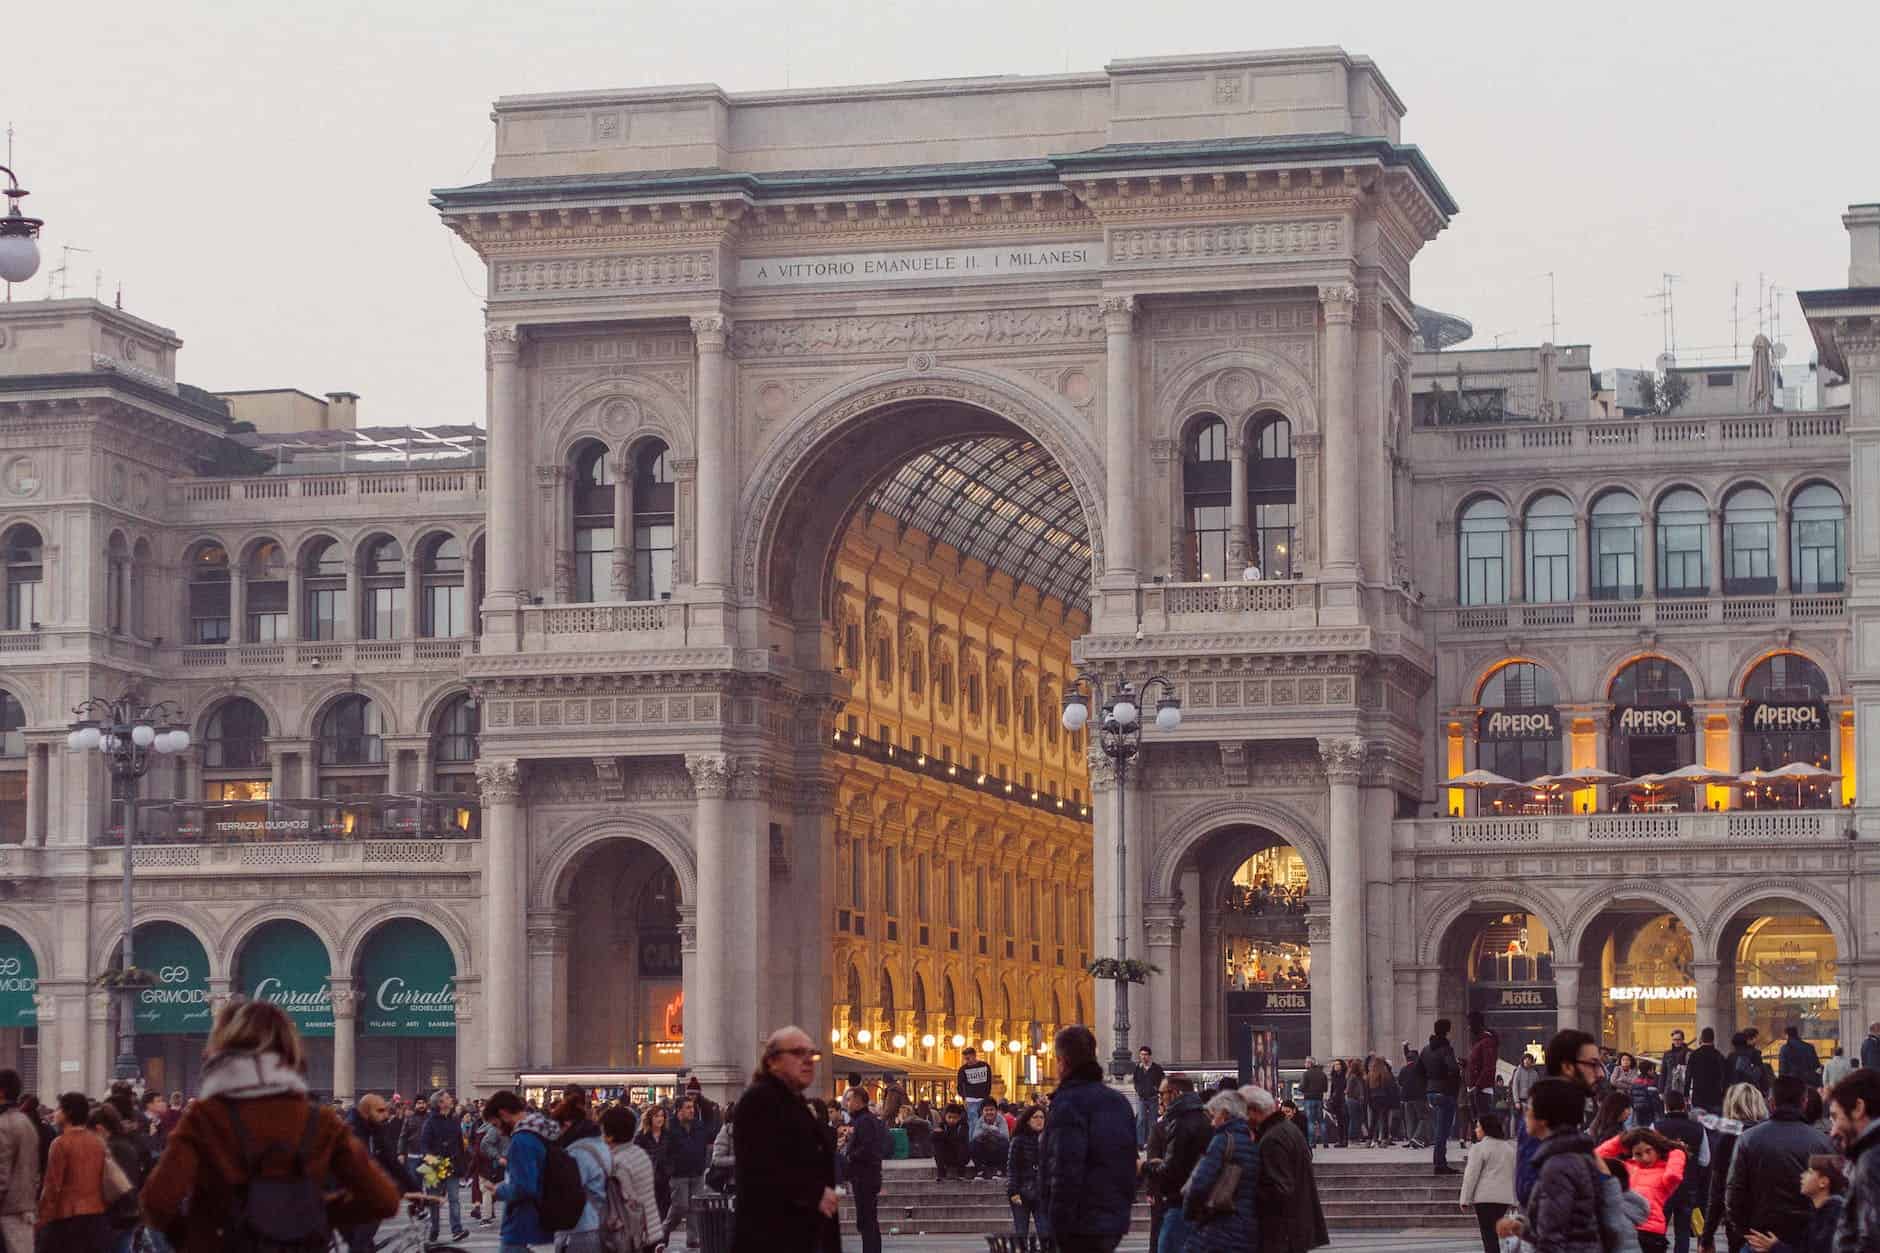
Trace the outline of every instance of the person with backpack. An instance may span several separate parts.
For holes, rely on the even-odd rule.
[[[481,1111],[483,1120],[478,1153],[489,1211],[478,1220],[480,1227],[488,1227],[494,1224],[497,1214],[497,1187],[504,1181],[510,1138],[503,1126],[494,1119],[485,1104]]]
[[[617,1104],[604,1112],[600,1121],[603,1137],[611,1152],[611,1163],[606,1185],[606,1206],[602,1222],[602,1248],[605,1253],[644,1253],[666,1242],[668,1231],[661,1218],[654,1189],[654,1164],[633,1140],[638,1121],[630,1107]]]
[[[505,1205],[499,1239],[504,1253],[511,1253],[551,1242],[557,1233],[574,1230],[588,1205],[579,1165],[558,1142],[563,1130],[542,1113],[529,1110],[514,1091],[502,1090],[489,1097],[484,1112],[510,1137],[504,1181],[498,1188],[495,1197]]]
[[[88,1118],[88,1128],[105,1143],[109,1157],[123,1175],[129,1187],[123,1194],[108,1202],[106,1212],[111,1232],[111,1246],[115,1253],[128,1253],[139,1221],[137,1191],[154,1160],[146,1158],[130,1133],[116,1101],[93,1107]]]
[[[1428,1097],[1428,1082],[1422,1067],[1420,1053],[1406,1041],[1403,1046],[1403,1061],[1397,1077],[1402,1099],[1403,1117],[1407,1148],[1420,1149],[1428,1147],[1431,1119]]]
[[[1754,1031],[1746,1031],[1734,1033],[1732,1040],[1732,1050],[1729,1056],[1728,1087],[1744,1082],[1754,1087],[1767,1099],[1770,1094],[1771,1076],[1760,1052],[1753,1043]]]
[[[166,1151],[144,1183],[140,1199],[145,1222],[165,1234],[179,1253],[244,1253],[251,1250],[304,1250],[326,1253],[333,1229],[378,1222],[396,1213],[400,1191],[333,1111],[309,1101],[303,1046],[290,1018],[276,1005],[260,1000],[226,1004],[218,1013],[207,1044],[199,1094],[172,1131]]]
[[[612,1169],[612,1153],[604,1141],[599,1124],[590,1118],[586,1106],[576,1098],[567,1098],[557,1107],[555,1118],[562,1130],[557,1144],[578,1166],[584,1202],[580,1215],[573,1225],[556,1236],[557,1253],[602,1253],[601,1225],[607,1203],[607,1179]]]

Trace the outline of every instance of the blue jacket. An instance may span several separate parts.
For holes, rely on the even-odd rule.
[[[434,1111],[426,1119],[418,1137],[417,1151],[423,1155],[442,1156],[450,1161],[453,1176],[460,1178],[468,1171],[469,1156],[459,1115],[448,1115]]]
[[[1134,1112],[1126,1097],[1104,1085],[1101,1069],[1094,1061],[1079,1068],[1053,1094],[1044,1135],[1040,1189],[1040,1209],[1049,1219],[1049,1230],[1055,1235],[1119,1235],[1128,1232],[1136,1185],[1137,1153]]]
[[[839,1156],[846,1180],[859,1189],[879,1191],[882,1184],[882,1162],[889,1148],[887,1131],[879,1118],[866,1110],[850,1116],[850,1136]]]
[[[708,1125],[703,1117],[695,1115],[690,1123],[676,1117],[669,1122],[664,1145],[668,1172],[672,1178],[702,1177],[709,1165],[710,1151],[716,1128]]]
[[[542,1114],[527,1115],[516,1127],[510,1142],[505,1180],[496,1190],[496,1198],[506,1204],[499,1240],[504,1244],[527,1245],[549,1243],[553,1237],[542,1226],[539,1209],[548,1143],[557,1130]]]
[[[1207,1151],[1195,1167],[1186,1186],[1184,1209],[1191,1234],[1184,1253],[1224,1253],[1261,1247],[1256,1205],[1259,1170],[1259,1150],[1244,1119],[1231,1119],[1215,1133]],[[1227,1161],[1228,1145],[1232,1147],[1233,1161],[1241,1170],[1233,1214],[1210,1215],[1206,1211],[1207,1198]]]
[[[1880,1069],[1880,1038],[1870,1033],[1862,1041],[1860,1048],[1860,1066],[1871,1069]]]

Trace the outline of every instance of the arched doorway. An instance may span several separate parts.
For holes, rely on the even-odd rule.
[[[456,1085],[456,960],[448,943],[434,927],[418,918],[400,917],[381,922],[361,943],[354,971],[359,1006],[356,1018],[356,1091],[413,1095]]]
[[[1683,1031],[1687,1042],[1694,1040],[1697,1024],[1696,941],[1693,926],[1682,912],[1670,910],[1658,900],[1621,898],[1615,900],[1588,922],[1578,944],[1584,1010],[1577,1019],[1605,1045],[1641,1059],[1659,1057],[1669,1048],[1672,1031]]]
[[[331,1094],[334,1076],[334,1019],[330,985],[331,959],[325,943],[306,925],[292,920],[278,919],[261,924],[245,937],[235,960],[234,990],[243,996],[275,1004],[288,1013],[302,1038],[307,1058],[307,1080],[316,1094]]]
[[[566,1032],[558,1064],[617,1070],[676,1067],[685,1063],[684,956],[680,932],[682,899],[675,870],[656,849],[633,839],[612,839],[593,846],[570,871],[562,904],[567,922],[565,998]]]
[[[1728,1006],[1727,1017],[1738,1031],[1756,1030],[1755,1046],[1772,1057],[1791,1026],[1814,1047],[1823,1061],[1844,1044],[1839,981],[1840,950],[1833,930],[1816,911],[1798,902],[1773,896],[1737,911],[1718,932],[1720,1003]],[[1858,1050],[1858,1024],[1845,1042]]]
[[[201,1052],[211,1027],[210,964],[203,942],[189,929],[172,921],[153,921],[137,925],[133,932],[133,965],[148,976],[131,996],[135,1025],[135,1050],[147,1088],[194,1091],[201,1071]],[[113,997],[110,1012],[114,1056],[123,997]],[[122,945],[115,945],[110,967],[115,972],[122,970]]]
[[[830,929],[821,977],[835,1043],[897,1056],[912,1079],[948,1077],[967,1044],[1014,1067],[1031,1044],[1034,1023],[1021,996],[1007,1009],[1002,992],[1054,979],[1085,983],[1090,941],[1059,892],[1088,893],[1092,858],[1087,740],[1061,727],[1061,696],[1076,679],[1070,643],[1087,628],[1095,556],[1087,479],[1066,471],[1046,430],[965,402],[921,400],[866,409],[822,442],[782,434],[773,466],[757,468],[764,492],[751,501],[743,575],[769,610],[773,644],[806,668],[828,670],[838,698],[819,767],[835,779],[829,864],[814,890],[827,892]],[[924,1029],[915,972],[952,967],[985,993],[974,1020]],[[849,985],[849,954],[861,973],[860,1001]]]
[[[1557,1027],[1559,1010],[1554,974],[1554,936],[1543,916],[1521,907],[1484,900],[1457,917],[1447,928],[1438,951],[1439,972],[1436,1015],[1457,1018],[1456,1007],[1483,1014],[1484,1024],[1498,1035],[1501,1058],[1514,1064],[1526,1052],[1537,1056]],[[1458,1033],[1459,1048],[1467,1033]]]
[[[1183,969],[1182,986],[1176,989],[1177,1021],[1194,1018],[1197,1038],[1178,1035],[1172,1055],[1178,1060],[1235,1057],[1237,1046],[1252,1028],[1276,1032],[1280,1057],[1287,1064],[1298,1064],[1313,1051],[1312,949],[1308,927],[1308,915],[1324,913],[1325,903],[1304,855],[1275,831],[1250,824],[1233,824],[1209,833],[1190,848],[1175,871],[1189,924],[1181,935],[1185,947],[1190,926],[1195,928],[1195,971]]]
[[[38,1090],[38,1015],[36,999],[40,974],[36,957],[24,937],[11,928],[0,926],[0,1069],[13,1069],[21,1075],[25,1090]]]

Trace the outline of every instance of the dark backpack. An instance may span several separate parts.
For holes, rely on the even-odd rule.
[[[538,1216],[545,1231],[554,1234],[571,1230],[580,1222],[588,1201],[579,1166],[566,1149],[555,1143],[545,1141],[545,1153],[541,1176],[541,1193],[538,1208]]]
[[[256,1152],[236,1103],[224,1099],[246,1177],[236,1188],[221,1246],[230,1253],[325,1253],[330,1248],[331,1236],[321,1182],[307,1173],[308,1159],[318,1128],[318,1111],[309,1104],[304,1127],[297,1148],[275,1140]],[[265,1173],[270,1167],[285,1159],[289,1173]]]

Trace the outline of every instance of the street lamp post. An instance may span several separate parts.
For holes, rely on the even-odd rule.
[[[20,186],[12,170],[0,165],[0,172],[6,175],[8,185],[0,191],[8,200],[7,212],[0,216],[0,280],[8,285],[7,298],[11,299],[10,285],[30,279],[38,270],[40,258],[36,241],[44,221],[22,215],[18,201],[29,193]]]
[[[135,986],[130,974],[135,969],[133,953],[133,882],[136,818],[135,783],[148,772],[153,756],[174,756],[190,747],[190,734],[179,725],[183,711],[169,701],[148,704],[129,691],[112,702],[92,697],[73,709],[76,717],[67,737],[68,748],[75,752],[95,750],[103,754],[113,782],[113,797],[125,805],[121,887],[122,933],[119,1031],[115,1078],[134,1081],[139,1071],[135,1050]]]
[[[1115,772],[1117,825],[1116,848],[1117,917],[1114,1037],[1111,1065],[1112,1076],[1121,1081],[1131,1074],[1129,999],[1130,976],[1124,966],[1128,957],[1128,915],[1125,795],[1129,762],[1140,752],[1142,698],[1153,688],[1161,689],[1155,715],[1156,728],[1164,733],[1176,731],[1182,720],[1181,704],[1173,683],[1163,675],[1151,675],[1138,687],[1126,678],[1119,680],[1113,696],[1106,701],[1100,675],[1085,670],[1065,693],[1062,723],[1073,734],[1087,726],[1090,709],[1080,684],[1088,686],[1101,710],[1098,739],[1100,750],[1113,764]]]

